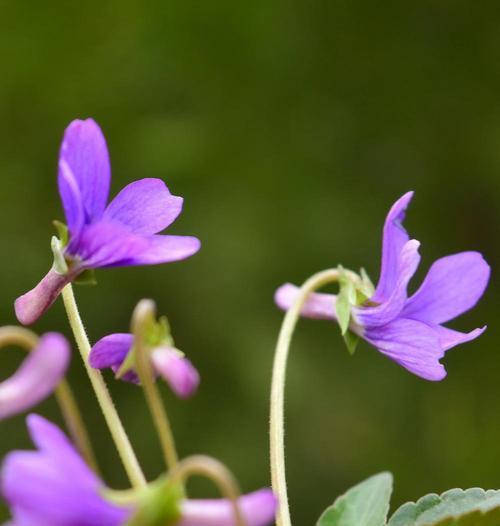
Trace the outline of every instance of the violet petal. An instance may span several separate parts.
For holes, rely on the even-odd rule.
[[[111,173],[108,152],[106,142],[102,132],[96,122],[91,119],[75,120],[66,128],[60,151],[60,161],[66,162],[74,176],[79,188],[86,217],[88,222],[98,219],[103,213],[108,199]],[[71,206],[71,201],[64,185],[59,184],[61,195],[65,208]],[[62,174],[60,170],[59,179]]]
[[[399,318],[384,326],[372,328],[366,330],[363,337],[373,345],[381,352],[414,374],[422,378],[433,381],[442,380],[446,375],[445,367],[438,360],[444,356],[444,351],[441,346],[438,332],[432,327],[420,321]]]
[[[188,499],[182,502],[182,517],[177,526],[235,526],[234,512],[230,501],[223,499]],[[265,526],[273,524],[277,507],[277,500],[270,489],[262,489],[243,496],[239,498],[239,503],[245,522],[247,526]]]
[[[94,344],[89,355],[89,363],[93,368],[100,369],[121,365],[125,359],[132,347],[134,338],[132,334],[126,333],[116,333],[104,337]]]
[[[38,415],[29,415],[28,425],[33,440],[40,451],[16,451],[9,454],[4,461],[2,472],[2,492],[11,509],[14,524],[44,526],[120,526],[126,521],[130,511],[107,502],[101,497],[100,492],[104,487],[103,483],[91,472],[62,432],[55,426]]]
[[[68,343],[64,337],[57,333],[47,333],[41,337],[36,348],[29,353],[18,369],[12,376],[0,383],[0,420],[4,419],[27,410],[33,407],[46,398],[52,393],[65,374],[70,360],[70,352]]]
[[[393,205],[386,218],[383,231],[382,254],[381,270],[379,279],[375,294],[372,298],[374,302],[380,303],[386,300],[390,295],[398,278],[397,273],[399,255],[404,245],[410,239],[402,224],[405,217],[406,210],[413,196],[413,192],[407,192]]]
[[[402,316],[436,324],[444,323],[456,317],[474,307],[484,292],[490,276],[490,268],[479,252],[463,252],[438,259],[434,262],[418,291],[408,300],[403,311]]]
[[[435,329],[437,332],[440,342],[440,344],[444,351],[446,351],[457,345],[471,341],[478,337],[486,330],[486,326],[479,328],[473,330],[467,333],[464,333],[457,331],[441,326],[436,326]]]
[[[420,244],[417,240],[410,240],[405,244],[400,253],[397,262],[397,270],[394,274],[396,277],[393,288],[385,301],[379,305],[372,307],[358,307],[354,308],[354,314],[357,322],[361,325],[367,327],[371,327],[385,325],[397,317],[401,312],[407,299],[407,286],[417,269],[420,261],[420,256],[418,252]]]
[[[72,238],[78,238],[85,221],[85,213],[81,193],[74,175],[66,161],[63,158],[59,163],[59,168],[58,185],[66,218],[68,229]]]
[[[108,266],[123,266],[152,265],[177,261],[185,259],[196,253],[200,247],[200,242],[197,238],[189,236],[156,235],[143,238],[148,244],[143,250],[137,250],[135,254],[127,259],[123,259]]]
[[[123,188],[120,192],[110,203],[104,213],[105,218],[125,224],[133,233],[145,235],[153,235],[163,230],[176,220],[182,209],[183,199],[171,194],[163,181],[159,179],[147,178],[132,183]]]

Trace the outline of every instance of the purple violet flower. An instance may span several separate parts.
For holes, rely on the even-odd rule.
[[[163,377],[176,395],[180,398],[188,398],[196,392],[200,379],[197,371],[189,360],[177,349],[168,345],[157,345],[151,351],[150,358],[154,373]],[[124,333],[118,333],[109,335],[101,339],[93,346],[89,358],[90,365],[96,369],[111,368],[116,373],[118,372],[133,349],[134,338],[132,334]],[[138,383],[138,377],[132,367],[121,378],[127,381]]]
[[[59,428],[38,415],[30,415],[26,421],[33,441],[37,447],[38,451],[16,451],[9,454],[4,461],[2,472],[2,493],[10,507],[13,517],[10,526],[125,526],[135,511],[132,506],[120,506],[104,498],[106,486],[87,466]],[[235,526],[230,503],[226,499],[203,500],[186,499],[180,502],[180,517],[176,526]],[[270,489],[264,489],[241,497],[239,503],[247,526],[267,526],[273,522],[276,508],[276,501]]]
[[[351,331],[362,337],[384,354],[414,374],[428,380],[435,381],[442,380],[446,375],[445,368],[439,361],[450,348],[477,338],[487,327],[476,329],[466,334],[447,328],[442,325],[474,307],[484,292],[489,279],[490,268],[479,252],[464,252],[444,257],[434,262],[420,287],[412,296],[408,297],[407,287],[420,262],[419,242],[410,238],[402,225],[407,207],[413,196],[413,192],[408,192],[395,203],[386,218],[383,235],[383,246],[380,278],[374,294],[365,302],[351,308]],[[337,295],[313,292],[305,302],[301,314],[310,318],[337,320],[336,307]],[[298,292],[298,288],[291,284],[285,284],[276,291],[275,300],[280,309],[288,310]]]
[[[57,333],[47,333],[41,337],[37,346],[30,352],[16,372],[10,377],[0,383],[0,420],[4,419],[27,410],[38,404],[52,393],[65,374],[70,360],[70,351],[68,342],[63,336]]]
[[[55,265],[35,288],[17,299],[15,303],[16,314],[19,321],[26,325],[33,323],[51,306],[65,285],[74,280],[83,272],[90,269],[110,267],[161,264],[184,259],[196,253],[200,247],[200,241],[192,236],[156,235],[175,221],[182,209],[183,199],[172,195],[161,179],[147,178],[136,181],[128,185],[107,205],[111,176],[108,152],[104,136],[98,125],[91,119],[73,121],[66,129],[60,152],[59,163],[58,186],[66,217],[69,236],[68,242],[55,242]]]

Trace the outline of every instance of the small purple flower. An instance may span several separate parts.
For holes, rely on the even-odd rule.
[[[15,307],[18,320],[24,324],[32,324],[51,306],[65,285],[74,280],[86,270],[109,267],[159,264],[181,260],[199,251],[200,243],[197,238],[187,236],[157,235],[176,220],[182,209],[183,199],[172,195],[161,179],[145,178],[128,185],[107,205],[110,183],[110,163],[105,139],[98,125],[91,119],[73,121],[66,130],[60,151],[58,185],[67,221],[69,239],[53,247],[56,253],[55,265],[34,289],[16,300]]]
[[[105,498],[106,486],[87,466],[62,432],[56,426],[37,415],[30,415],[27,420],[29,431],[38,451],[16,451],[9,454],[4,461],[2,472],[2,493],[10,507],[13,518],[9,526],[125,526],[134,513],[134,507],[118,505]],[[175,526],[236,526],[230,502],[224,499],[210,500],[194,500],[184,499],[179,504],[180,516]],[[270,489],[264,489],[241,497],[238,501],[247,526],[267,526],[273,522],[277,503]]]
[[[181,398],[188,398],[196,392],[200,380],[198,372],[187,358],[172,346],[160,344],[151,349],[150,358],[154,373],[163,377],[177,396]],[[117,373],[133,350],[134,338],[132,334],[124,333],[118,333],[109,335],[101,339],[93,346],[89,358],[90,365],[97,369],[110,368]],[[136,383],[139,381],[133,367],[123,375],[122,379]]]
[[[408,297],[407,287],[420,262],[419,242],[410,238],[402,225],[406,209],[413,196],[413,192],[408,192],[395,203],[387,216],[384,228],[381,273],[375,292],[366,302],[352,307],[350,329],[373,345],[381,352],[414,374],[428,380],[436,381],[441,380],[446,376],[445,368],[439,361],[446,351],[457,345],[477,338],[486,327],[463,333],[444,327],[445,323],[474,307],[484,292],[489,279],[490,268],[479,252],[464,252],[441,258],[434,262],[420,287],[412,296]],[[336,307],[337,296],[331,294],[313,293],[308,298],[301,312],[304,317],[337,320]],[[276,291],[275,300],[280,309],[288,310],[299,290],[294,285],[285,284]]]
[[[27,410],[38,404],[52,393],[65,374],[70,361],[70,351],[68,343],[64,337],[57,333],[47,333],[41,337],[37,346],[30,352],[16,372],[9,378],[0,383],[0,420],[4,419]]]

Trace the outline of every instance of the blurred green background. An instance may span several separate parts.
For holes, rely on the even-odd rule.
[[[252,2],[135,1],[19,2],[0,0],[0,155],[1,323],[14,323],[12,300],[33,286],[51,266],[51,220],[63,217],[56,186],[57,153],[63,130],[73,118],[91,116],[100,123],[108,139],[113,169],[113,194],[130,181],[143,177],[162,177],[173,192],[186,198],[184,212],[170,232],[198,235],[204,245],[200,253],[186,262],[155,267],[99,271],[99,286],[76,290],[91,340],[126,329],[136,301],[152,296],[171,321],[176,342],[199,368],[203,381],[197,398],[180,403],[163,388],[182,454],[203,452],[221,458],[236,472],[245,491],[268,484],[268,397],[273,350],[282,316],[273,304],[273,291],[284,281],[300,282],[314,272],[339,263],[351,268],[366,267],[374,279],[378,276],[382,222],[392,202],[410,188],[417,192],[406,223],[411,233],[422,242],[422,273],[436,257],[467,249],[481,250],[494,269],[491,285],[480,306],[452,326],[466,330],[488,323],[489,329],[479,340],[451,351],[445,361],[450,377],[437,385],[415,378],[363,343],[352,359],[344,349],[337,327],[327,322],[302,321],[292,349],[287,394],[287,446],[290,495],[296,524],[312,524],[334,497],[367,476],[388,468],[397,478],[393,505],[453,486],[500,487],[499,286],[495,272],[500,262],[498,211],[500,185],[500,13],[497,2],[440,1],[406,2],[256,0]],[[118,406],[149,477],[163,470],[158,447],[139,388],[108,379]],[[109,484],[122,488],[126,481],[76,354],[70,373]],[[22,416],[1,423],[0,453],[30,445]],[[69,334],[60,300],[36,326],[36,331],[59,330]],[[6,377],[21,360],[21,351],[2,351],[2,377]],[[55,403],[49,399],[38,411],[61,423]]]

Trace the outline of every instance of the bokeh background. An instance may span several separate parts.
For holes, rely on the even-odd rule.
[[[490,328],[479,340],[450,352],[445,361],[450,376],[438,385],[415,378],[364,344],[349,358],[335,325],[325,322],[302,321],[292,349],[287,395],[287,442],[290,495],[296,524],[313,524],[324,507],[347,488],[381,469],[393,471],[396,481],[393,505],[454,486],[500,487],[500,333],[498,204],[500,200],[500,15],[496,1],[399,2],[275,0],[199,2],[189,1],[0,2],[0,155],[1,323],[14,323],[12,301],[38,281],[51,265],[51,220],[63,216],[56,188],[57,151],[64,128],[75,117],[93,116],[103,127],[112,156],[113,192],[140,177],[162,177],[174,193],[185,197],[184,213],[170,231],[197,235],[203,242],[202,252],[186,262],[150,268],[118,269],[98,272],[98,286],[76,290],[91,340],[126,329],[136,301],[152,296],[171,321],[176,341],[198,367],[204,380],[198,397],[182,403],[163,390],[183,455],[202,452],[222,458],[237,474],[245,491],[268,484],[268,398],[273,350],[282,317],[273,304],[273,291],[284,281],[300,282],[314,272],[339,263],[352,268],[366,267],[374,279],[378,276],[382,222],[391,203],[409,188],[417,191],[406,225],[422,243],[422,273],[436,257],[467,249],[481,250],[494,269],[491,284],[479,307],[452,325],[465,331],[487,323]],[[139,388],[107,379],[149,477],[163,471],[159,450]],[[109,484],[122,488],[127,483],[76,353],[70,373]],[[0,423],[0,454],[30,445],[22,416]],[[59,330],[70,336],[60,301],[36,326],[36,331]],[[1,352],[1,376],[6,378],[23,356],[19,350]],[[38,411],[61,423],[55,403],[49,399]],[[197,485],[194,493],[212,493],[209,486]]]

